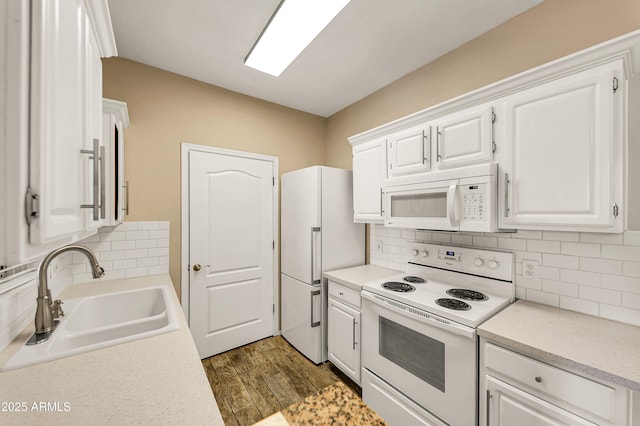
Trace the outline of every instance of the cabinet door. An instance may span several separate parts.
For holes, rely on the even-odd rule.
[[[382,186],[383,182],[386,178],[386,164],[387,160],[386,151],[386,139],[379,139],[353,147],[353,186],[354,208],[354,221],[362,223],[383,223],[383,209]]]
[[[360,383],[361,376],[360,339],[360,321],[361,313],[329,297],[328,304],[328,332],[327,342],[328,348],[328,357],[339,369],[352,378],[355,382]]]
[[[511,95],[505,99],[505,127],[507,159],[503,169],[501,194],[503,194],[501,220],[504,227],[539,229],[611,231],[614,226],[621,228],[621,219],[615,219],[617,201],[614,196],[614,183],[619,180],[622,167],[616,167],[616,157],[620,152],[620,125],[616,115],[623,99],[622,89],[614,93],[614,76],[621,80],[622,62],[614,62]]]
[[[97,162],[92,160],[93,156],[85,155],[83,161],[85,172],[84,182],[85,182],[84,205],[93,205],[95,196],[99,207],[98,217],[94,216],[93,208],[84,208],[84,231],[92,231],[105,224],[106,212],[106,159],[107,153],[102,141],[102,70],[99,46],[90,21],[87,15],[85,27],[85,37],[84,66],[85,88],[84,92],[85,112],[84,144],[85,150],[93,150],[96,139],[100,148],[98,154],[99,158]],[[99,168],[94,175],[94,167]]]
[[[396,177],[425,173],[430,171],[431,167],[431,126],[421,125],[392,134],[388,139],[388,178],[391,180]]]
[[[514,425],[523,426],[555,426],[559,425],[576,426],[595,426],[595,424],[510,385],[490,376],[485,376],[487,388],[485,399],[487,410],[486,418],[480,420],[487,426],[510,426]]]
[[[485,106],[470,108],[444,117],[436,121],[436,136],[435,156],[438,169],[442,169],[490,161],[493,154],[493,111],[491,106]]]
[[[30,185],[33,192],[39,194],[39,216],[30,223],[30,243],[42,244],[80,233],[83,228],[83,212],[80,207],[84,199],[83,171],[82,167],[84,143],[83,127],[84,109],[84,61],[83,50],[85,22],[84,0],[41,0],[32,2],[31,85]]]

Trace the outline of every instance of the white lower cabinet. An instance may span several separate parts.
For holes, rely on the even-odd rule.
[[[329,360],[337,367],[357,383],[361,383],[361,354],[360,345],[361,313],[360,309],[361,305],[360,293],[345,286],[329,281],[328,313],[327,317],[328,325],[327,337],[328,355]]]
[[[632,425],[629,413],[629,390],[624,388],[585,377],[522,355],[481,339],[480,350],[481,371],[480,376],[480,424],[485,426],[570,425],[586,425],[617,426]]]

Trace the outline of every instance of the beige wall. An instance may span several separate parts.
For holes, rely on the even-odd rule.
[[[125,175],[130,184],[130,214],[125,220],[139,221],[170,220],[170,275],[180,295],[181,205],[180,144],[184,142],[278,156],[280,173],[325,162],[324,142],[325,138],[325,119],[219,88],[122,58],[112,58],[103,61],[104,97],[127,102],[131,125],[125,132]]]
[[[346,137],[351,136],[483,86],[536,66],[640,28],[640,0],[547,0],[541,4],[425,66],[420,68],[330,117],[327,124],[326,157],[328,166],[351,168],[351,149]]]

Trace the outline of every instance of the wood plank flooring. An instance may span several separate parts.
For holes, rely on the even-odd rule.
[[[226,426],[241,426],[250,425],[310,396],[321,392],[325,387],[341,381],[351,388],[356,394],[361,395],[361,389],[329,362],[317,366],[302,355],[281,336],[275,336],[202,360],[209,381]]]

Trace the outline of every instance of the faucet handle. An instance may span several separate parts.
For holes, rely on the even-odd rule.
[[[61,306],[64,302],[63,303],[60,299],[53,301],[52,308],[52,315],[53,319],[58,319],[56,318],[64,317],[64,312]]]

